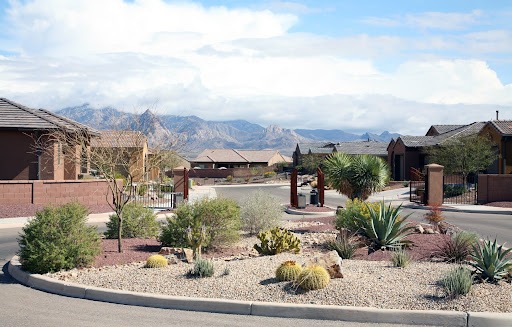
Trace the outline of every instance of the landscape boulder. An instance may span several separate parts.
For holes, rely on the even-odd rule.
[[[328,272],[331,278],[343,278],[343,275],[341,269],[342,262],[342,258],[338,254],[337,252],[333,250],[325,254],[321,254],[314,256],[310,261],[306,262],[304,266],[315,265],[319,265],[325,268]]]

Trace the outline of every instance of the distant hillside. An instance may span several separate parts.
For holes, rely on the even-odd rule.
[[[186,156],[194,157],[204,149],[211,148],[262,149],[275,149],[280,151],[285,155],[291,156],[297,143],[327,141],[337,142],[342,141],[365,140],[369,139],[388,142],[391,138],[400,136],[395,133],[384,132],[380,135],[367,133],[360,135],[348,133],[341,130],[328,130],[286,129],[273,124],[266,128],[244,120],[218,121],[207,121],[195,116],[157,115],[148,110],[139,116],[119,111],[111,107],[96,109],[87,104],[74,107],[69,107],[59,110],[57,114],[64,116],[99,130],[112,129],[131,129],[143,131],[148,137],[150,144],[164,144],[171,147],[173,139],[180,138],[179,151]]]

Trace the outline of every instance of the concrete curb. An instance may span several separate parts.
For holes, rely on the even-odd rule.
[[[84,299],[130,305],[180,310],[247,315],[304,319],[335,320],[358,322],[400,324],[445,326],[464,327],[485,327],[489,326],[498,327],[512,326],[512,313],[462,312],[452,311],[402,310],[323,305],[259,302],[242,301],[223,299],[193,298],[116,290],[94,287],[61,281],[38,274],[32,274],[22,271],[18,256],[14,256],[10,261],[8,267],[9,274],[20,283],[35,289],[55,294]]]
[[[328,216],[333,215],[337,212],[335,210],[322,212],[308,212],[294,209],[290,208],[286,208],[285,211],[287,213],[293,215],[315,216]]]

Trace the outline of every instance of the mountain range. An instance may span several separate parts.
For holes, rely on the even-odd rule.
[[[288,129],[275,125],[266,127],[243,120],[217,121],[208,121],[195,116],[158,115],[148,110],[139,115],[123,112],[111,107],[96,109],[87,104],[65,108],[57,111],[56,113],[91,127],[98,130],[117,129],[130,129],[142,131],[147,135],[150,145],[157,144],[175,148],[186,157],[193,158],[204,149],[211,148],[259,149],[272,149],[279,150],[282,154],[290,156],[295,149],[297,143],[318,142],[335,142],[365,140],[373,140],[387,142],[400,135],[396,133],[390,133],[386,131],[380,134],[367,133],[360,135],[345,132],[341,130],[305,129]]]

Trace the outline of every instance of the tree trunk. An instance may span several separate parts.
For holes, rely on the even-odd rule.
[[[122,217],[122,213],[120,212],[121,213],[117,213],[118,221],[118,252],[121,253],[123,252],[122,245],[122,225],[123,221]]]

